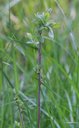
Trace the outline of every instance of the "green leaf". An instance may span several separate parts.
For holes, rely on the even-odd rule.
[[[40,43],[33,40],[30,40],[25,43],[30,44],[35,44],[36,45]]]
[[[27,37],[30,39],[32,39],[32,34],[31,33],[27,33]]]
[[[51,27],[49,29],[48,36],[52,39],[54,39],[54,33]]]
[[[60,24],[58,23],[53,23],[53,28],[60,28]]]

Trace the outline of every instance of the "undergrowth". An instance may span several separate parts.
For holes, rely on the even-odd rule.
[[[79,48],[78,43],[79,39],[78,37],[79,33],[78,29],[79,13],[78,15],[79,9],[78,7],[79,3],[77,0],[71,1],[62,0],[60,1],[56,0],[52,1],[51,0],[47,1],[37,0],[33,1],[31,0],[23,1],[19,0],[11,1],[1,1],[0,2],[0,128],[60,128],[78,128],[79,126],[79,94],[78,89],[79,91]]]

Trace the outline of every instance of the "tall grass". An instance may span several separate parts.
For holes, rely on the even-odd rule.
[[[40,109],[41,113],[40,118],[40,128],[78,128],[79,126],[79,95],[78,88],[79,90],[79,49],[78,43],[79,39],[78,37],[79,33],[78,29],[79,13],[78,15],[79,9],[78,7],[79,3],[77,0],[71,1],[56,1],[58,0],[50,1],[52,0],[46,1],[40,1],[36,0],[34,1],[30,0],[24,1],[17,0],[13,1],[0,1],[0,128],[37,128],[38,98],[38,87],[37,68],[38,48],[36,44],[28,44],[29,38],[28,34],[30,34],[30,38],[32,37],[37,44],[38,40],[37,35],[35,28],[34,21],[34,17],[37,12],[42,12],[51,7],[53,10],[51,17],[55,26],[53,26],[54,35],[54,39],[47,38],[47,34],[45,31],[43,32],[45,39],[45,43],[42,44],[42,48],[41,50],[42,54],[41,63],[41,79],[40,102]]]

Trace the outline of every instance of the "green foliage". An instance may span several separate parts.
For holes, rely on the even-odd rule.
[[[37,59],[37,53],[40,37],[38,33],[41,32],[42,51],[42,55],[41,84],[42,82],[41,89],[41,128],[78,128],[79,126],[79,90],[79,48],[78,44],[79,40],[79,8],[78,6],[79,4],[78,0],[71,1],[69,0],[60,0],[62,1],[54,0],[55,1],[49,0],[45,1],[41,0],[40,1],[36,0],[35,1],[29,0],[15,0],[14,2],[10,0],[9,1],[5,0],[1,0],[0,3],[0,128],[37,128],[37,102],[38,90],[37,81],[38,81],[37,74],[38,70]]]

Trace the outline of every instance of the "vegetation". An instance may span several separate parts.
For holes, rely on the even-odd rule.
[[[79,29],[79,4],[78,0],[35,0],[12,0],[14,1],[8,0],[0,0],[0,128],[78,128],[79,126],[79,66],[79,48],[78,44],[79,40],[78,36],[79,34],[78,27]]]

